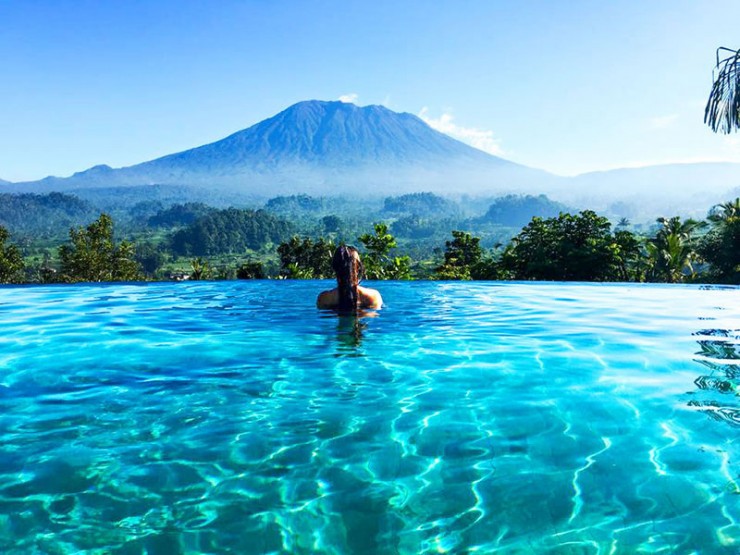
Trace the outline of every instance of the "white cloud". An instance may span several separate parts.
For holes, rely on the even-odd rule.
[[[652,118],[648,121],[650,129],[664,129],[669,127],[675,123],[678,119],[678,114],[669,114],[671,115],[660,116]]]
[[[429,112],[427,107],[423,107],[419,113],[419,117],[432,128],[479,149],[494,155],[501,156],[503,153],[498,140],[494,137],[493,131],[460,126],[453,122],[453,116],[448,113],[444,113],[438,118],[433,118],[429,116]]]
[[[358,98],[358,94],[356,93],[349,93],[351,94],[346,94],[342,95],[337,99],[340,101],[346,103],[356,103],[356,102]]]

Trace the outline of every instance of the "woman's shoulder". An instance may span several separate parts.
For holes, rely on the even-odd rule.
[[[369,288],[358,286],[358,290],[360,294],[361,302],[363,308],[379,308],[382,306],[383,302],[382,298],[379,292],[376,290]]]
[[[317,307],[322,308],[332,308],[338,304],[337,289],[328,290],[324,291],[319,294],[317,300]]]
[[[360,296],[360,304],[362,308],[380,308],[383,303],[382,297],[378,291],[370,288],[362,287],[358,286],[358,292]],[[335,289],[323,291],[317,296],[317,308],[334,308],[339,304],[338,291],[335,287]]]

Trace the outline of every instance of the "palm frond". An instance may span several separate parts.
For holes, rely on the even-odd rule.
[[[714,132],[721,132],[727,134],[740,128],[740,50],[732,50],[721,46],[717,51],[717,60],[715,70],[713,86],[705,110],[704,122],[711,127]],[[720,52],[731,53],[720,60]]]

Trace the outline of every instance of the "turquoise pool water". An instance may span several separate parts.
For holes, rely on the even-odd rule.
[[[603,553],[739,553],[740,537],[740,288],[721,288],[559,284],[381,283],[386,306],[373,317],[353,319],[315,310],[314,296],[329,283],[297,281],[0,288],[0,553],[54,553],[176,554],[181,553]]]

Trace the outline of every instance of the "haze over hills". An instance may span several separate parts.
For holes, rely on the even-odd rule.
[[[305,101],[292,106],[275,116],[214,143],[121,169],[99,165],[66,178],[50,177],[38,181],[15,184],[12,189],[27,191],[71,190],[93,187],[132,186],[150,184],[205,187],[255,196],[301,193],[329,195],[346,194],[382,194],[428,190],[465,193],[487,193],[492,189],[513,191],[522,185],[558,179],[548,173],[516,164],[480,151],[435,130],[413,114],[394,112],[382,106],[360,107],[344,102]]]
[[[568,179],[499,158],[474,148],[437,131],[413,114],[394,112],[382,106],[359,107],[348,102],[302,101],[270,118],[216,142],[128,167],[116,169],[101,164],[65,178],[51,177],[32,182],[14,183],[2,182],[0,191],[15,192],[69,191],[84,197],[115,196],[122,186],[139,195],[206,200],[214,193],[228,198],[265,199],[276,196],[303,193],[328,196],[379,196],[428,191],[448,195],[492,196],[512,193],[525,194],[545,194],[573,205],[601,209],[615,202],[636,204],[641,210],[668,209],[686,212],[689,207],[704,211],[713,204],[728,199],[731,190],[740,186],[740,164],[718,163],[667,165],[589,173]]]
[[[560,196],[566,200],[577,198],[579,203],[598,208],[615,202],[632,203],[636,214],[642,212],[657,212],[661,214],[680,213],[703,217],[710,206],[736,197],[740,186],[740,164],[718,162],[714,163],[682,163],[618,169],[586,173],[570,178],[570,192]]]

